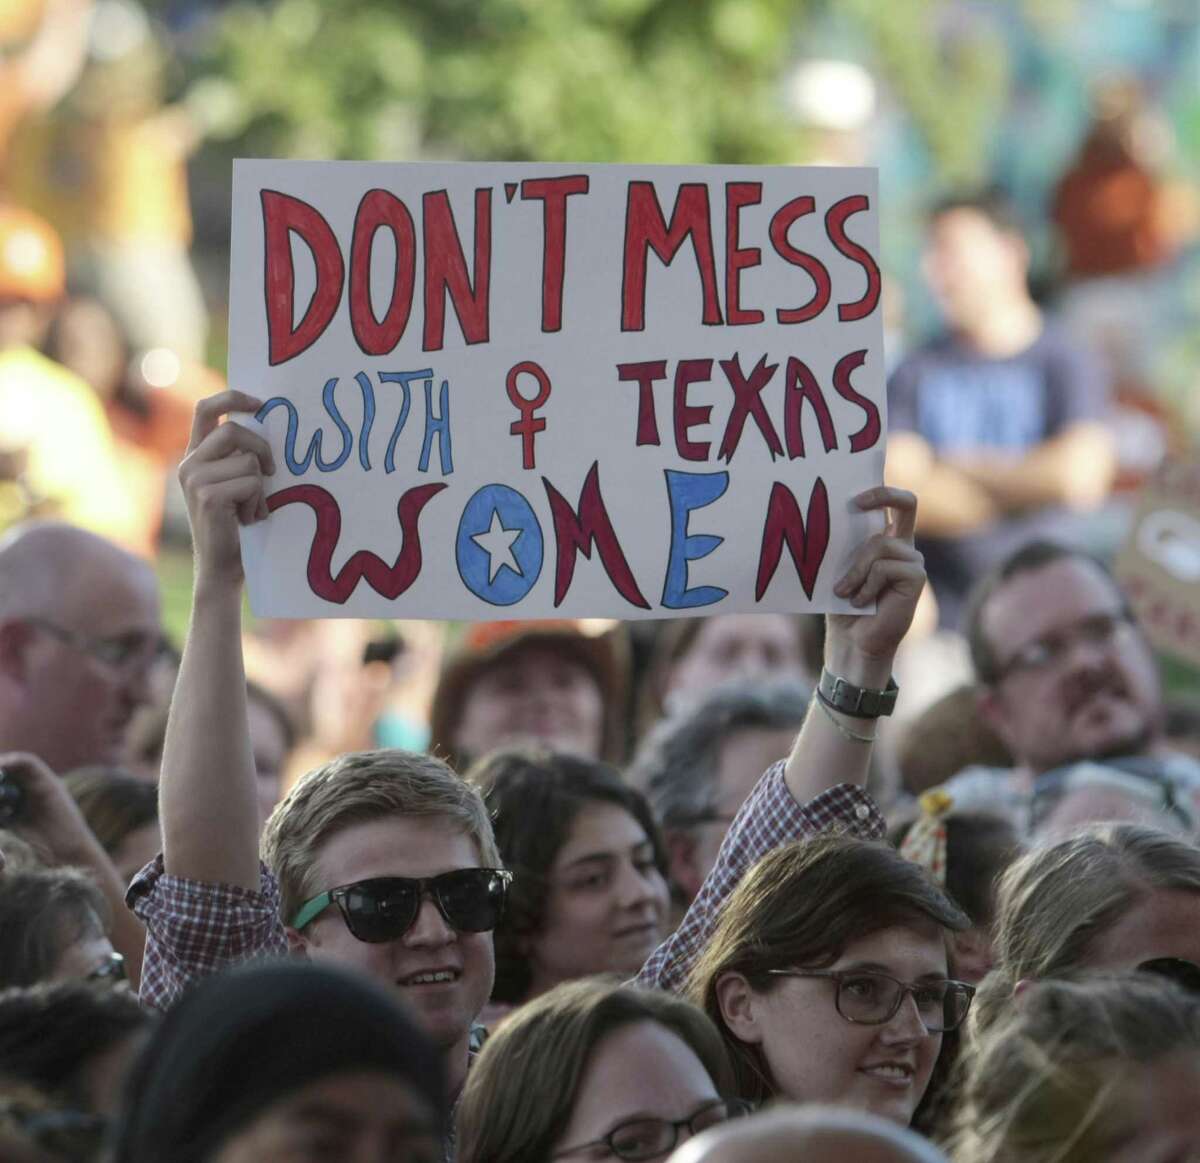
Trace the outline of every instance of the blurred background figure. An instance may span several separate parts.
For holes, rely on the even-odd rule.
[[[1114,469],[1112,438],[1105,425],[1109,388],[1099,360],[1045,318],[1028,290],[1029,249],[1011,209],[998,191],[952,197],[937,204],[930,215],[924,269],[947,330],[907,355],[889,379],[888,476],[922,497],[922,548],[944,625],[958,626],[966,594],[974,580],[1019,544],[1051,529],[1059,539],[1088,539],[1085,517],[1107,497]]]
[[[478,623],[468,626],[445,660],[431,704],[429,748],[461,772],[474,760],[501,747],[533,743],[585,757],[619,761],[624,754],[626,731],[625,708],[628,695],[628,647],[622,626],[609,624],[598,627],[567,620]]]
[[[60,237],[42,216],[10,203],[0,202],[0,531],[28,517],[54,517],[83,526],[133,549],[139,549],[137,503],[121,475],[111,426],[91,387],[80,376],[40,353],[65,288],[64,252]]]
[[[781,614],[739,614],[680,619],[659,623],[639,693],[638,720],[639,735],[651,729],[659,719],[695,704],[714,688],[729,680],[789,680],[811,687],[818,678],[822,665],[823,623],[819,617],[798,617]]]
[[[160,44],[144,9],[132,0],[98,0],[90,25],[86,65],[69,95],[51,115],[27,123],[12,139],[6,179],[12,196],[43,211],[67,241],[73,285],[98,295],[113,308],[136,349],[166,348],[179,360],[200,361],[206,354],[207,310],[188,255],[192,232],[186,161],[200,139],[196,124],[186,108],[164,103],[168,50]]]

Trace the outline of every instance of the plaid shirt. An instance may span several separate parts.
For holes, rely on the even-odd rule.
[[[288,944],[280,913],[279,887],[272,873],[260,863],[260,887],[257,892],[226,884],[197,881],[166,875],[161,854],[137,874],[126,893],[126,903],[146,926],[147,938],[140,985],[140,1000],[148,1007],[164,1011],[180,1000],[189,987],[217,971],[257,958],[287,955]]]
[[[771,850],[787,843],[834,831],[871,841],[883,837],[886,824],[872,799],[860,786],[838,783],[802,805],[793,798],[784,779],[785,761],[780,761],[767,770],[735,817],[720,848],[716,862],[677,930],[652,954],[635,980],[641,986],[679,992],[683,987],[697,957],[712,936],[722,907],[747,870]]]
[[[140,999],[148,1006],[163,1011],[178,1001],[190,986],[207,975],[255,958],[287,955],[288,944],[279,912],[280,900],[277,882],[265,865],[260,867],[261,886],[257,892],[225,884],[189,880],[165,875],[161,855],[136,876],[127,892],[127,903],[146,926],[147,940],[141,979]],[[767,770],[732,822],[715,865],[678,929],[653,953],[636,979],[639,985],[679,991],[699,953],[714,931],[721,907],[746,871],[768,852],[780,845],[836,829],[864,839],[879,839],[884,833],[884,822],[873,801],[859,786],[844,784],[834,786],[802,805],[795,802],[784,781],[784,761]]]

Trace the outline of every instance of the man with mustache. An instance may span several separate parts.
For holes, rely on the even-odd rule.
[[[1163,691],[1153,655],[1117,582],[1099,563],[1084,553],[1048,541],[1033,541],[1022,547],[981,580],[968,605],[967,633],[977,680],[980,713],[1017,759],[1013,770],[979,769],[960,774],[946,785],[958,806],[1002,808],[1026,826],[1033,794],[1055,773],[1085,763],[1110,765],[1151,781],[1163,791],[1165,809],[1174,796],[1194,807],[1200,803],[1200,763],[1166,747]]]

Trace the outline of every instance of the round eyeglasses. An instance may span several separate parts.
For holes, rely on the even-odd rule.
[[[751,1112],[751,1104],[739,1099],[722,1099],[706,1104],[687,1118],[675,1121],[655,1118],[641,1118],[622,1123],[601,1138],[557,1152],[551,1159],[562,1159],[587,1151],[605,1147],[616,1158],[637,1163],[663,1158],[676,1148],[680,1132],[686,1128],[691,1135],[697,1135],[707,1129]]]
[[[881,972],[861,970],[775,969],[767,971],[769,975],[802,978],[825,978],[836,982],[835,1007],[842,1018],[856,1024],[879,1025],[890,1021],[899,1010],[906,995],[912,996],[922,1023],[929,1034],[955,1030],[967,1016],[976,990],[972,985],[954,980],[939,979],[916,983],[906,983]]]

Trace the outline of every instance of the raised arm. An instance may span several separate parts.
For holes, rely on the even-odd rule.
[[[876,603],[874,614],[826,616],[825,668],[829,673],[863,689],[883,690],[889,681],[897,649],[912,621],[925,580],[923,558],[913,545],[917,507],[916,496],[905,490],[883,486],[871,489],[855,498],[860,510],[887,512],[886,529],[862,543],[845,575],[835,584],[834,593],[858,607]],[[846,715],[820,704],[814,694],[808,714],[784,769],[788,790],[798,803],[805,803],[837,784],[865,785],[877,720]]]
[[[198,403],[188,450],[179,472],[187,504],[193,540],[194,582],[191,620],[167,725],[160,785],[160,813],[164,847],[164,870],[168,876],[257,890],[260,884],[258,846],[260,828],[241,648],[241,603],[243,576],[238,528],[267,516],[262,477],[275,471],[268,443],[247,428],[221,420],[229,412],[254,412],[261,403],[242,393],[229,390]]]
[[[831,826],[866,839],[883,835],[883,819],[863,788],[874,739],[875,721],[841,714],[819,704],[815,696],[789,758],[768,770],[739,810],[723,842],[715,864],[676,932],[653,953],[636,979],[644,986],[681,990],[698,953],[709,941],[722,906],[745,872],[767,852],[783,844],[810,837]],[[889,520],[883,532],[864,541],[834,592],[861,607],[875,601],[875,612],[861,615],[829,615],[826,619],[826,669],[863,689],[885,689],[897,649],[912,620],[925,579],[922,557],[912,546],[917,498],[902,490],[879,486],[856,499],[863,510],[888,510]]]

